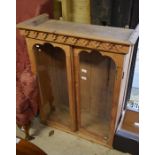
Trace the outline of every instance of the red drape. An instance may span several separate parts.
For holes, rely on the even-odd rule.
[[[18,124],[23,125],[29,122],[34,116],[38,108],[37,109],[36,101],[37,93],[36,80],[34,76],[33,76],[31,72],[29,59],[28,57],[26,44],[23,36],[20,35],[18,29],[16,32],[16,83],[16,113],[17,119],[16,119]],[[18,23],[43,13],[48,13],[51,19],[53,17],[52,14],[53,10],[52,5],[52,0],[16,0],[16,23]]]

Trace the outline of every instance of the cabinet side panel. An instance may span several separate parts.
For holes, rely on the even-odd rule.
[[[124,56],[123,71],[121,85],[120,95],[119,98],[119,102],[117,114],[115,127],[117,127],[117,126],[119,122],[120,117],[125,103],[125,98],[127,90],[128,81],[129,77],[130,68],[132,56],[132,48],[130,48],[130,52]]]

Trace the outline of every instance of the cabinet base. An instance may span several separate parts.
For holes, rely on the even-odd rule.
[[[53,122],[48,121],[44,122],[40,122],[51,127],[65,132],[76,136],[87,140],[93,143],[95,143],[99,144],[103,146],[105,146],[111,149],[112,147],[112,145],[108,144],[104,140],[92,135],[91,135],[87,132],[83,130],[76,131],[72,130],[68,127],[64,126],[63,125],[56,122]]]

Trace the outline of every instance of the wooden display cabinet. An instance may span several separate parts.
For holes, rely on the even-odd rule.
[[[108,27],[74,23],[54,20],[49,20],[47,13],[21,23],[17,25],[22,35],[25,36],[30,60],[33,73],[37,74],[41,98],[40,111],[40,117],[43,123],[62,129],[66,131],[80,136],[95,142],[103,144],[111,147],[112,145],[114,135],[125,100],[127,86],[130,67],[134,46],[138,37],[138,26],[135,30],[120,28]]]

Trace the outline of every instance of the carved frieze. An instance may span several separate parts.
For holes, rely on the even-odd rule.
[[[52,33],[48,33],[35,31],[29,30],[21,30],[21,34],[27,37],[35,39],[49,41],[57,43],[72,45],[76,46],[81,47],[87,48],[100,50],[104,51],[115,52],[119,52],[124,53],[128,52],[129,48],[129,46],[128,45],[113,43],[112,42],[100,41],[94,39],[90,39],[82,38],[71,36],[63,35]]]

